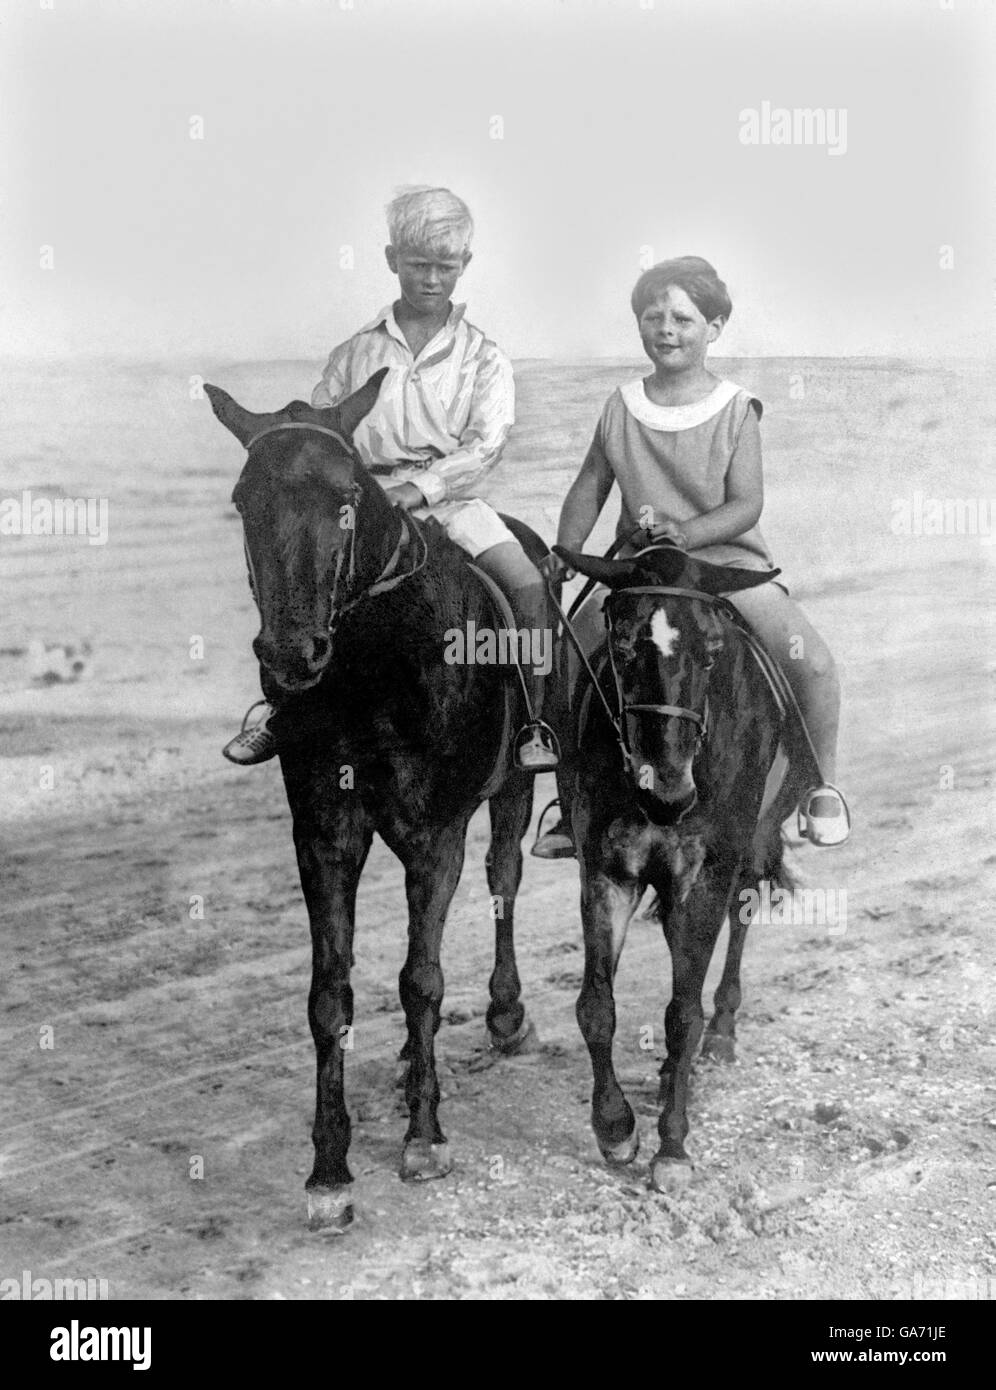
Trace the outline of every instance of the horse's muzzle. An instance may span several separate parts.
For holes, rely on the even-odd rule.
[[[262,632],[253,642],[253,650],[258,659],[281,688],[289,692],[305,690],[314,686],[321,680],[331,660],[332,644],[330,636],[324,632],[317,632],[302,639],[299,643],[289,646],[285,643],[278,645],[270,642]]]
[[[644,788],[637,789],[637,798],[642,810],[653,824],[667,827],[675,825],[697,805],[698,793],[693,782],[687,788],[674,795],[665,795],[658,791]]]

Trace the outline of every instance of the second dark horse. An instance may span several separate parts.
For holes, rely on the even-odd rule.
[[[514,906],[522,869],[521,841],[531,817],[532,779],[512,769],[508,755],[507,666],[445,663],[446,632],[494,626],[490,597],[467,569],[467,557],[432,524],[419,525],[394,505],[351,447],[351,433],[377,400],[382,371],[336,408],[315,409],[296,401],[274,415],[252,414],[216,387],[205,387],[216,415],[249,451],[233,499],[243,519],[247,558],[262,626],[253,646],[271,682],[286,698],[274,724],[314,948],[309,1018],[317,1055],[314,1168],[306,1183],[311,1227],[337,1233],[353,1220],[347,1155],[352,1131],[344,1097],[344,1045],[353,1021],[352,960],[356,893],[375,831],[403,863],[409,914],[408,953],[398,981],[407,1024],[405,1093],[410,1117],[401,1160],[402,1179],[421,1180],[445,1176],[452,1164],[438,1116],[440,1093],[433,1050],[444,992],[439,950],[447,912],[462,870],[468,821],[484,799],[490,799],[492,835],[486,867],[497,936],[487,1024],[491,1046],[505,1053],[519,1050],[533,1033],[524,1011],[513,945]]]
[[[753,909],[746,906],[764,883],[785,884],[781,824],[798,801],[806,754],[774,683],[755,656],[756,644],[722,596],[763,583],[779,574],[716,566],[667,546],[618,561],[556,550],[572,568],[608,586],[606,643],[595,657],[594,682],[582,679],[564,743],[568,763],[558,778],[571,814],[581,873],[585,973],[576,1012],[593,1066],[592,1123],[602,1155],[613,1166],[633,1162],[640,1142],[636,1118],[616,1078],[612,1054],[616,1017],[613,983],[629,922],[646,888],[653,888],[672,962],[673,990],[665,1015],[666,1058],[660,1070],[659,1150],[650,1162],[650,1185],[665,1192],[685,1182],[691,1164],[685,1149],[691,1066],[698,1043],[717,1060],[733,1060],[736,1012],[741,1000],[740,961]],[[730,943],[712,1020],[703,1038],[702,992],[709,963],[728,912]],[[765,789],[781,742],[790,754],[789,770],[765,810]]]

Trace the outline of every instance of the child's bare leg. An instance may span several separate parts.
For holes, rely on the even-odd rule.
[[[826,781],[833,783],[836,776],[836,759],[840,704],[840,688],[835,661],[824,640],[808,620],[800,606],[775,583],[770,583],[729,595],[729,600],[752,624],[765,648],[778,662],[787,677],[801,709]]]
[[[545,676],[552,666],[553,650],[553,634],[550,625],[543,578],[516,541],[497,543],[477,555],[474,562],[502,587],[509,600],[518,626],[531,635],[529,644],[531,660],[527,661],[520,654],[520,668],[532,710],[531,720],[518,732],[514,742],[514,761],[521,770],[534,773],[553,769],[559,764],[559,747],[553,729],[542,720]]]
[[[517,622],[527,631],[549,631],[549,621],[544,584],[540,574],[517,542],[511,541],[492,546],[475,557],[474,563],[495,580],[509,599]],[[527,682],[535,718],[540,718],[543,705],[543,674],[530,664],[522,664],[522,670]],[[552,631],[544,639],[545,649],[552,653]]]

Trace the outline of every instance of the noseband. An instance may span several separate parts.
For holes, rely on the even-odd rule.
[[[352,590],[356,569],[355,522],[362,493],[362,485],[354,479],[347,504],[352,509],[354,524],[347,528],[347,537],[337,554],[331,594],[331,607],[328,629],[330,636],[346,613],[366,599],[391,590],[421,570],[427,561],[428,543],[418,523],[404,511],[401,515],[398,539],[391,555],[378,577],[358,594],[337,605],[337,599],[343,568],[348,565],[345,590],[347,594]],[[331,428],[306,422],[285,422],[266,427],[253,436],[246,445],[247,453],[263,438],[274,433],[292,430],[301,430],[328,436],[334,439],[354,464],[359,461],[355,448],[341,433]],[[396,573],[401,556],[413,539],[418,551],[411,569]],[[257,593],[254,569],[250,552],[243,533],[244,548],[253,596]]]

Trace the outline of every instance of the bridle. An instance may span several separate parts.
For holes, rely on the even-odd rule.
[[[720,597],[695,589],[662,585],[634,585],[613,589],[606,600],[604,607],[609,631],[608,654],[615,687],[618,714],[611,717],[625,760],[633,767],[637,764],[630,745],[627,718],[630,714],[651,714],[663,718],[681,718],[693,723],[697,727],[696,753],[708,736],[710,720],[710,706],[707,692],[701,710],[694,710],[685,706],[663,703],[628,702],[624,699],[622,684],[614,653],[612,611],[613,599],[624,594],[643,594],[672,596],[691,601],[701,601],[707,604],[711,612],[723,611],[726,601]]]
[[[766,683],[782,724],[795,713],[795,718],[809,745],[815,764],[819,763],[791,688],[735,606],[725,596],[695,589],[663,584],[628,585],[612,589],[605,600],[604,611],[609,629],[607,652],[615,686],[616,710],[612,708],[602,683],[571,622],[599,579],[592,575],[573,601],[569,613],[565,613],[551,583],[547,584],[549,598],[563,625],[563,630],[588,678],[590,695],[600,704],[616,737],[625,766],[637,770],[637,764],[630,747],[625,716],[630,712],[687,719],[697,727],[696,753],[708,736],[710,721],[708,690],[701,711],[678,705],[625,702],[613,651],[611,606],[614,595],[628,593],[672,596],[703,603],[714,620],[721,616],[753,655],[756,666]],[[620,535],[602,558],[611,559],[622,546],[630,543],[645,529],[639,525],[631,532]],[[636,558],[660,548],[651,544],[635,554]],[[716,635],[723,636],[722,626],[716,621]],[[713,665],[714,657],[706,663],[706,672]]]
[[[328,631],[330,636],[346,614],[363,601],[393,589],[423,569],[428,559],[428,542],[418,522],[406,512],[401,512],[398,537],[391,555],[375,580],[350,598],[354,584],[356,569],[355,523],[362,494],[362,485],[354,479],[347,500],[341,505],[350,507],[353,524],[346,528],[347,537],[337,554],[331,593],[331,603]],[[331,437],[354,464],[360,461],[355,448],[341,433],[329,427],[306,422],[284,422],[265,427],[252,437],[245,446],[248,454],[260,440],[275,433],[290,430],[302,430]],[[255,599],[257,594],[256,577],[250,551],[243,531],[243,540],[251,590]],[[413,542],[416,556],[409,569],[399,572],[398,567],[402,556]],[[345,599],[338,603],[340,584],[346,568]]]

